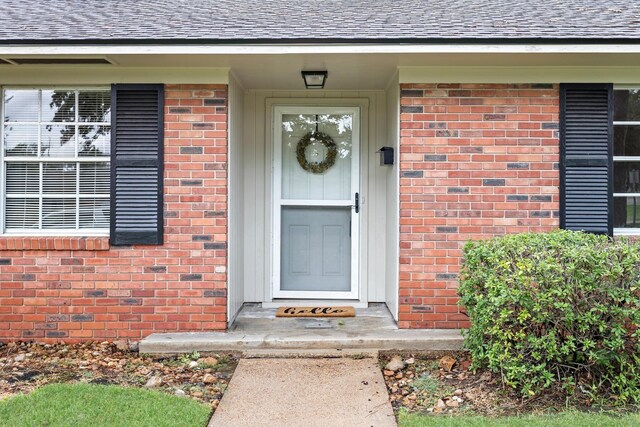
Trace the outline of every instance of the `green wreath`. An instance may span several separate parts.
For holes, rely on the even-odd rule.
[[[333,166],[335,163],[337,155],[337,146],[331,137],[326,134],[319,132],[309,132],[298,142],[296,147],[297,161],[304,170],[315,174],[319,174],[323,173]],[[323,161],[316,163],[308,162],[306,155],[306,149],[312,142],[319,142],[325,145],[328,151]]]

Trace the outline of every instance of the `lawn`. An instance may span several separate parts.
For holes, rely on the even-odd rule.
[[[532,415],[494,418],[475,416],[440,416],[413,414],[402,411],[399,414],[399,427],[481,427],[489,426],[494,427],[591,427],[595,426],[602,427],[617,427],[636,426],[640,425],[640,415],[635,413],[622,416],[611,416],[602,414],[571,412],[549,415]]]
[[[100,427],[104,426],[115,427],[145,426],[154,427],[166,426],[177,427],[202,427],[206,425],[211,413],[210,407],[188,398],[173,396],[155,391],[125,387],[83,384],[50,384],[25,395],[19,395],[0,401],[0,425],[8,427],[45,426],[52,427],[83,426]]]

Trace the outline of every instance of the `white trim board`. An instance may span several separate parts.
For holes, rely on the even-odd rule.
[[[229,68],[148,67],[122,67],[110,65],[96,66],[14,66],[10,65],[0,67],[0,82],[4,85],[71,85],[75,87],[79,85],[94,84],[133,83],[197,84],[229,84]]]
[[[327,300],[305,299],[298,299],[292,300],[286,299],[288,300],[276,300],[269,302],[262,302],[262,308],[269,308],[292,307],[304,307],[327,306],[350,306],[356,308],[368,308],[369,304],[368,302],[363,302],[351,300]]]
[[[244,123],[244,103],[245,91],[230,72],[228,95],[228,149],[227,154],[228,162],[227,185],[228,183],[227,200],[228,212],[227,229],[227,324],[231,324],[241,309],[244,302],[244,268],[242,255],[243,251],[244,216],[243,178],[243,160],[242,156]]]
[[[614,236],[635,236],[640,235],[640,229],[638,228],[614,228]]]
[[[534,54],[557,53],[634,54],[640,53],[640,43],[634,44],[522,44],[513,43],[457,44],[452,43],[428,44],[403,44],[395,43],[365,44],[351,43],[329,44],[320,42],[314,43],[269,44],[160,44],[156,45],[140,44],[111,44],[77,45],[33,44],[29,45],[7,44],[0,46],[0,57],[39,55],[133,55],[164,54],[187,55],[194,54],[223,55],[227,54],[242,55],[260,54],[264,55],[283,54],[324,54],[328,53],[351,54],[384,54],[441,53],[511,53]]]
[[[388,167],[379,166],[379,156],[376,152],[380,147],[387,144],[385,92],[377,90],[348,90],[344,91],[332,90],[322,91],[248,90],[245,97],[244,172],[244,269],[245,302],[268,302],[272,300],[270,293],[271,271],[270,247],[272,212],[271,188],[272,178],[271,163],[271,108],[275,105],[322,106],[361,107],[361,214],[361,293],[358,299],[364,302],[385,302],[386,252],[385,235]]]
[[[561,83],[567,82],[574,83],[595,83],[600,82],[622,84],[632,84],[640,80],[640,67],[617,67],[613,66],[591,67],[568,67],[534,66],[511,67],[489,66],[445,66],[411,67],[399,66],[399,84],[442,83]]]
[[[394,165],[386,167],[386,195],[385,246],[386,267],[385,272],[385,299],[387,306],[393,317],[397,322],[399,313],[399,273],[400,269],[399,260],[399,239],[400,227],[399,223],[400,203],[399,185],[400,179],[399,161],[400,153],[399,147],[400,135],[400,88],[398,82],[398,73],[396,72],[393,78],[389,83],[386,90],[386,110],[387,118],[386,123],[387,139],[386,144],[392,146],[395,151]]]

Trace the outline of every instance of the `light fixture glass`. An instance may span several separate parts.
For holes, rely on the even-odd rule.
[[[320,89],[324,88],[326,80],[328,73],[327,71],[302,71],[301,73],[305,83],[306,89]]]

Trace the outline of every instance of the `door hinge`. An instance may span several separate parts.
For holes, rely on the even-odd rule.
[[[355,194],[355,206],[354,204],[355,209],[355,213],[359,213],[359,194],[357,191]]]

